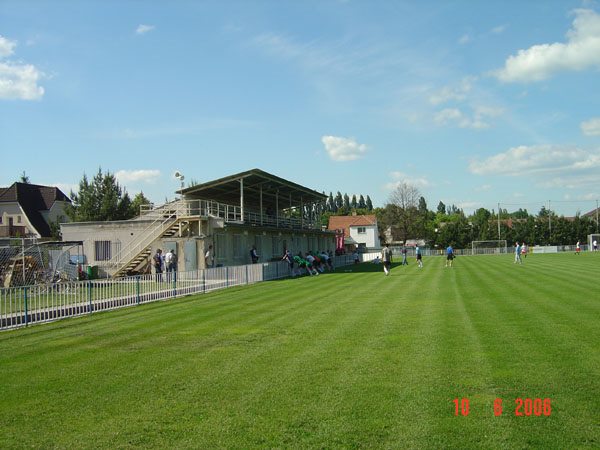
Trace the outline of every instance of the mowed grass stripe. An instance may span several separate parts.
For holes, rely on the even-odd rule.
[[[425,268],[394,266],[391,277],[384,277],[381,266],[363,265],[330,275],[266,283],[120,311],[0,335],[0,377],[8,382],[1,385],[0,426],[8,446],[65,447],[349,447],[393,447],[412,448],[532,446],[569,448],[593,444],[598,379],[585,373],[597,365],[598,318],[573,314],[569,307],[585,303],[590,312],[598,305],[590,299],[575,301],[567,297],[544,302],[533,285],[523,296],[535,296],[525,305],[507,289],[531,276],[535,267],[515,267],[508,257],[460,257],[454,269],[444,269],[442,258],[425,258]],[[495,394],[544,392],[544,378],[552,382],[560,392],[558,412],[549,418],[494,417],[490,406],[484,411],[477,409]],[[585,260],[564,263],[560,257],[547,264],[548,255],[536,255],[542,281],[553,264],[566,274],[585,269]],[[472,411],[468,418],[453,416],[452,398],[462,394],[471,397]],[[569,374],[561,373],[568,364],[553,364],[555,355],[567,361],[577,338],[585,342],[571,361],[577,383],[569,382]],[[519,334],[529,315],[548,324]],[[579,321],[590,336],[568,332]],[[560,335],[546,337],[546,329],[561,325]]]
[[[522,267],[507,264],[499,258],[494,267],[486,266],[482,277],[488,281],[493,279],[493,274],[502,279],[511,281],[499,288],[492,283],[483,286],[494,301],[485,303],[475,302],[474,306],[491,305],[483,312],[493,319],[485,322],[488,327],[492,324],[492,330],[482,329],[482,333],[488,333],[487,346],[496,354],[498,379],[503,392],[498,396],[510,399],[509,407],[514,409],[513,399],[520,397],[552,397],[557,413],[568,411],[560,423],[556,414],[543,424],[564,430],[565,424],[570,422],[570,417],[589,414],[597,401],[589,402],[593,397],[586,395],[575,398],[568,404],[561,403],[564,397],[560,393],[573,391],[571,384],[586,380],[583,385],[595,384],[593,372],[589,370],[590,365],[597,367],[597,359],[581,358],[577,355],[581,353],[590,355],[586,352],[575,351],[577,341],[556,333],[556,322],[536,306],[540,302],[531,302],[527,299],[535,299],[539,292],[531,283],[523,284]],[[550,428],[541,425],[530,437],[531,443],[543,441]],[[519,436],[524,426],[522,422],[517,422],[513,429],[512,438]],[[562,292],[554,287],[551,275],[544,285],[551,292]],[[565,378],[565,374],[569,373],[575,369],[578,376]],[[502,290],[520,293],[517,295],[501,295]],[[569,326],[573,330],[579,322],[571,322]],[[514,381],[505,378],[507,374],[513,375]],[[586,335],[585,348],[589,342],[590,337]],[[550,295],[546,301],[554,301]],[[521,381],[515,387],[515,380]],[[569,319],[563,318],[563,323]],[[513,420],[520,420],[513,416]]]

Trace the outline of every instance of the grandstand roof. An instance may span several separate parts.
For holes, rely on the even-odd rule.
[[[253,208],[259,208],[261,201],[264,208],[270,207],[275,208],[276,204],[282,209],[326,201],[327,196],[304,186],[257,169],[253,169],[193,186],[177,191],[187,198],[211,200],[227,204],[239,204],[243,194],[244,205]],[[243,182],[243,192],[241,188]]]

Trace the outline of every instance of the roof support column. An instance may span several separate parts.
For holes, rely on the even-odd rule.
[[[240,181],[240,201],[241,217],[241,221],[243,224],[244,220],[244,179],[240,177],[239,183]]]
[[[263,196],[262,183],[260,186],[260,221],[261,227],[263,224]]]
[[[304,228],[304,209],[303,198],[301,195],[300,200],[300,212],[301,228]]]
[[[276,192],[276,226],[278,229],[279,225],[279,199],[278,197],[279,193],[279,189],[277,189]]]

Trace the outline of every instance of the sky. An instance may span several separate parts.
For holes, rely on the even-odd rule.
[[[441,200],[470,212],[478,208],[538,211],[543,205],[565,216],[593,210],[600,196],[600,2],[591,0],[447,1],[310,0],[176,1],[69,1],[0,0],[0,186],[9,186],[25,172],[32,183],[58,186],[68,195],[85,175],[91,177],[100,169],[111,172],[132,197],[141,191],[156,204],[173,198],[181,182],[173,176],[179,170],[188,182],[200,183],[256,168],[322,192],[370,195],[375,206],[384,206],[400,182],[416,185],[433,211]]]

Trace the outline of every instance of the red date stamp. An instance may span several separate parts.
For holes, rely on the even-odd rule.
[[[516,416],[538,416],[550,416],[552,411],[551,400],[550,398],[516,398],[514,402],[514,408],[510,408],[510,412]],[[454,406],[454,416],[468,416],[470,412],[470,403],[468,398],[456,398],[453,400]],[[495,416],[497,417],[502,415],[504,411],[503,400],[500,398],[496,398],[493,403],[492,409]]]

